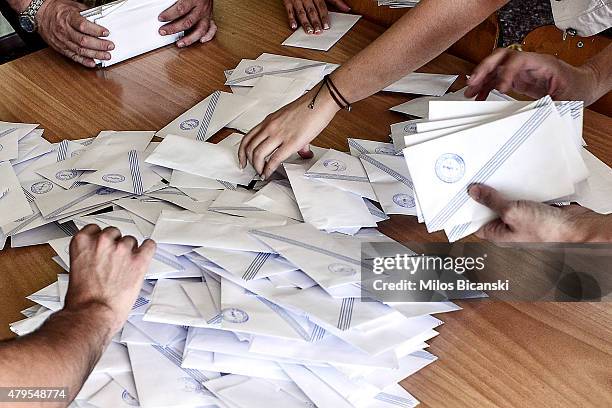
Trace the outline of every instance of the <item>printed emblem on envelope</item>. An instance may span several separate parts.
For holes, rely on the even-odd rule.
[[[96,194],[99,195],[108,195],[114,193],[116,190],[107,187],[103,187],[96,190]]]
[[[190,130],[197,128],[199,125],[199,121],[196,119],[188,119],[184,121],[179,125],[181,130],[187,131]]]
[[[189,392],[196,393],[204,393],[206,392],[204,386],[194,379],[190,377],[184,377],[180,379],[183,381],[184,390]]]
[[[112,174],[107,174],[103,176],[102,175],[102,180],[109,183],[119,183],[125,181],[125,176],[121,175],[122,174],[110,173]]]
[[[77,150],[76,150],[71,153],[71,157],[73,158],[78,156],[86,149],[79,149]]]
[[[324,167],[325,167],[332,171],[337,172],[341,172],[346,170],[347,168],[346,164],[343,161],[335,159],[328,159],[323,162]]]
[[[122,399],[127,405],[132,406],[139,406],[139,401],[135,398],[126,390],[125,389],[122,393]]]
[[[389,155],[395,155],[396,153],[395,149],[391,147],[385,146],[380,146],[375,149],[375,153]]]
[[[77,177],[78,173],[76,170],[64,170],[57,172],[55,176],[57,180],[62,180],[64,181],[73,179]]]
[[[403,129],[404,129],[404,132],[411,133],[415,133],[416,131],[416,124],[414,123],[409,123],[411,124],[406,124]]]
[[[248,314],[244,311],[236,308],[226,308],[221,311],[221,315],[223,320],[233,323],[242,323],[247,322],[249,318]]]
[[[454,183],[460,180],[465,175],[465,162],[459,155],[451,153],[447,153],[440,156],[437,160],[435,166],[435,171],[438,178],[442,181],[448,183]]]
[[[393,202],[399,206],[402,207],[406,208],[410,208],[415,207],[415,202],[414,198],[404,193],[398,193],[400,194],[395,194],[393,197]]]
[[[30,188],[31,192],[38,195],[47,193],[53,189],[53,185],[54,184],[49,181],[41,181],[33,184]]]
[[[336,275],[343,276],[351,276],[355,274],[356,272],[355,268],[349,265],[340,263],[333,263],[328,266],[328,270],[334,274]]]
[[[263,72],[264,68],[263,66],[257,65],[252,65],[254,66],[250,66],[245,69],[245,73],[248,75],[254,75]]]

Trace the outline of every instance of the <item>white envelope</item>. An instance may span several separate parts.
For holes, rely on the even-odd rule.
[[[349,193],[324,183],[304,177],[305,170],[301,165],[284,164],[284,168],[287,174],[304,220],[320,229],[330,230],[343,228],[364,227],[376,227],[376,221],[359,195]]]
[[[285,221],[290,222],[285,216],[280,215],[266,211],[266,210],[251,206],[245,203],[253,197],[255,192],[252,190],[238,189],[236,190],[223,190],[209,207],[209,211],[217,212],[225,214],[243,217]]]
[[[201,200],[197,200],[189,196],[178,189],[169,187],[148,194],[148,196],[158,200],[163,200],[190,211],[196,213],[200,214],[208,212],[208,208],[221,191],[217,190],[205,190],[198,195]]]
[[[324,70],[326,69],[327,63],[313,61],[308,63],[297,61],[261,60],[263,59],[253,60],[243,59],[232,73],[224,85],[253,87],[263,76],[279,76],[288,78],[305,80],[308,84],[307,89],[311,89],[315,85],[322,79]]]
[[[295,397],[276,384],[265,379],[250,377],[240,377],[233,375],[231,379],[214,380],[204,383],[206,387],[213,390],[224,401],[234,407],[246,408],[255,406],[259,407],[282,408],[302,408],[310,406],[308,403]],[[230,380],[234,380],[231,385],[221,388],[219,382],[223,381],[226,385]]]
[[[254,358],[240,357],[219,353],[214,353],[196,350],[190,350],[186,348],[183,360],[182,367],[187,368],[193,368],[202,370],[215,371],[260,378],[282,380],[288,381],[289,379],[284,373],[284,371],[273,361]]]
[[[246,133],[262,122],[268,115],[275,112],[282,107],[294,101],[304,94],[308,88],[309,82],[302,79],[297,79],[280,76],[265,76],[260,78],[247,95],[250,98],[255,99],[257,103],[226,126]]]
[[[174,211],[181,211],[180,207],[168,202],[153,198],[148,197],[135,197],[125,198],[114,201],[114,204],[131,212],[151,223],[155,224],[161,212],[165,210]]]
[[[402,155],[401,151],[398,152],[394,147],[392,143],[381,142],[369,140],[361,139],[348,138],[348,143],[351,155],[356,156],[360,156],[360,154],[377,154],[398,155]]]
[[[150,165],[144,163],[143,159],[144,153],[134,150],[117,154],[107,165],[92,173],[82,176],[80,181],[114,189],[138,195],[142,195],[147,191],[157,184],[161,182],[162,178],[153,171]]]
[[[33,211],[22,187],[9,161],[7,161],[5,162],[0,162],[0,226],[4,225],[23,218],[33,215]]]
[[[465,223],[480,219],[480,225],[496,216],[492,211],[470,199],[467,193],[468,186],[475,182],[486,183],[497,189],[510,198],[535,200],[541,202],[566,196],[574,193],[573,178],[566,157],[565,148],[558,140],[569,140],[563,134],[568,131],[553,105],[549,103],[536,109],[406,148],[404,153],[415,187],[427,226],[430,232],[453,226],[458,230],[466,228]],[[478,150],[472,149],[474,145],[480,146]]]
[[[104,204],[127,196],[130,193],[121,192],[110,188],[93,185],[82,185],[69,190],[53,192],[47,195],[35,197],[35,202],[38,207],[45,218],[50,218],[69,215],[86,209]]]
[[[293,192],[289,184],[286,180],[282,181],[273,180],[268,183],[247,201],[244,204],[265,210],[271,213],[280,215],[294,219],[298,221],[303,221],[303,219]]]
[[[227,271],[244,280],[260,279],[290,271],[295,271],[297,267],[268,252],[259,253],[255,252],[239,251],[222,250],[211,248],[197,248],[196,252]]]
[[[199,176],[173,169],[170,181],[170,186],[178,188],[182,191],[200,189],[229,189],[231,190],[236,189],[236,185],[225,181],[212,179]]]
[[[601,214],[612,214],[612,200],[609,199],[612,197],[612,169],[587,150],[582,149],[582,155],[590,174],[585,182],[578,184],[576,193],[574,198],[576,202],[583,206]]]
[[[190,369],[182,369],[180,365],[182,354],[182,347],[164,347],[153,345],[128,344],[128,348],[138,395],[141,405],[145,407],[174,407],[214,405],[218,400],[202,384],[211,379],[217,378],[219,374]]]
[[[379,202],[386,214],[393,214],[416,215],[416,212],[413,185],[404,157],[381,154],[363,154],[360,158]]]
[[[352,404],[317,376],[305,366],[298,365],[280,364],[285,372],[316,405],[319,408],[353,408]]]
[[[464,93],[467,87],[460,90],[446,94],[440,97],[425,97],[417,98],[391,108],[390,110],[418,117],[428,118],[429,114],[429,102],[432,101],[446,100],[451,101],[466,101],[475,99],[475,97],[471,99],[465,97]],[[506,95],[500,93],[494,90],[488,95],[486,101],[513,101],[514,99]]]
[[[81,12],[81,14],[90,21],[109,29],[110,35],[106,39],[115,43],[115,49],[111,51],[111,60],[96,60],[97,66],[107,67],[131,58],[175,42],[183,36],[183,32],[162,36],[158,32],[160,27],[165,24],[158,19],[159,14],[174,4],[176,0],[119,0],[114,2]]]
[[[0,162],[17,159],[19,155],[19,150],[18,145],[20,140],[26,136],[39,126],[38,124],[28,124],[4,122],[0,122]]]
[[[445,94],[458,77],[457,75],[429,74],[427,73],[411,73],[382,90],[388,92],[395,92],[415,94],[434,96],[441,96]]]
[[[116,380],[112,380],[103,387],[88,399],[87,398],[87,403],[91,404],[98,407],[122,407],[127,408],[137,406],[139,406],[139,402],[137,396],[135,396],[128,390],[121,385]]]
[[[78,143],[66,140],[63,140],[57,147],[57,162],[41,168],[37,169],[36,173],[65,189],[69,189],[77,183],[84,172],[74,169],[79,159],[78,155],[84,151],[84,147]]]
[[[219,91],[215,92],[157,132],[156,136],[163,138],[170,134],[181,136],[200,141],[206,141],[212,136],[245,111],[257,102],[247,97]]]
[[[74,165],[76,170],[98,170],[103,166],[107,165],[109,159],[121,152],[127,152],[131,150],[145,151],[155,133],[152,131],[103,131],[88,145],[87,149],[78,155],[79,159]]]
[[[42,129],[36,129],[18,141],[18,158],[11,160],[11,164],[14,166],[45,154],[51,152],[53,148],[52,144],[42,137],[44,130]]]
[[[222,180],[238,184],[248,185],[257,173],[250,164],[242,170],[239,165],[237,152],[239,145],[227,146],[197,141],[174,135],[169,135],[164,140],[147,159],[147,163],[184,171],[198,176]]]
[[[216,305],[207,282],[186,282],[181,284],[181,286],[201,316],[208,322],[213,322],[219,318],[220,309]]]
[[[333,12],[329,12],[329,19],[331,28],[327,30],[323,30],[320,34],[315,35],[311,34],[306,34],[303,29],[298,29],[282,43],[282,45],[302,48],[306,48],[324,51],[327,51],[347,33],[357,22],[362,16]]]
[[[326,183],[341,190],[353,193],[372,200],[377,200],[365,170],[359,158],[347,154],[330,148],[329,151],[312,166],[304,175],[309,178]]]
[[[348,239],[338,240],[306,223],[280,227],[252,230],[251,234],[265,243],[309,276],[325,289],[359,282],[361,278],[361,241]]]
[[[218,319],[214,319],[209,322],[205,316],[202,316],[181,286],[182,283],[191,282],[195,282],[195,280],[172,279],[159,279],[156,284],[151,301],[143,319],[146,322],[151,322],[168,324],[173,325],[181,325],[203,327],[218,323]]]

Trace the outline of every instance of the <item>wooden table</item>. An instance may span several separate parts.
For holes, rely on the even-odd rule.
[[[341,63],[363,48],[382,32],[382,28],[363,20],[328,53],[279,46],[290,33],[280,0],[224,0],[216,2],[215,18],[221,29],[213,42],[182,50],[168,47],[103,71],[86,70],[47,50],[42,51],[0,67],[0,120],[41,123],[47,139],[55,142],[92,136],[103,130],[157,130],[217,89],[224,89],[224,69],[232,68],[243,58],[256,58],[262,51]],[[401,383],[427,407],[562,407],[566,406],[595,407],[611,406],[612,328],[611,308],[609,304],[512,303],[482,301],[461,303],[463,311],[440,316],[447,323],[440,328],[440,336],[432,340],[430,350],[441,359]],[[22,318],[18,311],[31,305],[25,296],[53,282],[61,270],[51,259],[53,252],[47,245],[0,252],[0,339],[9,338],[8,323]],[[387,108],[406,100],[405,96],[378,94],[354,105],[353,113],[341,112],[314,144],[347,150],[346,137],[388,140],[389,124],[406,119]],[[612,166],[611,119],[588,111],[585,118],[585,135],[592,151]],[[442,234],[429,235],[414,217],[395,217],[380,228],[399,241],[445,241]],[[421,71],[443,73],[469,73],[472,65],[450,55],[441,55]]]

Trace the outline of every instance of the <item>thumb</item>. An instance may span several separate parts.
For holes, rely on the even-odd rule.
[[[310,146],[308,145],[306,145],[298,151],[299,156],[303,159],[310,159],[314,157],[314,153],[310,150]]]
[[[468,193],[476,202],[489,208],[499,215],[502,218],[509,207],[510,201],[504,198],[497,190],[482,184],[474,184],[469,188]]]

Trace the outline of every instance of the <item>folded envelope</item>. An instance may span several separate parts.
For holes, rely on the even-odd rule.
[[[0,226],[7,224],[25,217],[31,216],[33,211],[23,189],[9,161],[0,163]]]
[[[309,276],[325,289],[347,284],[359,282],[361,277],[361,257],[360,252],[361,244],[360,240],[337,240],[328,234],[318,230],[310,224],[303,223],[280,227],[252,230],[251,234],[265,243]]]
[[[311,34],[306,34],[303,29],[298,29],[282,43],[282,45],[302,48],[306,48],[318,50],[327,51],[347,33],[357,22],[362,16],[333,12],[329,12],[330,29],[324,30],[320,33],[315,35]]]
[[[230,146],[218,145],[206,142],[202,142],[174,135],[169,135],[164,140],[147,159],[147,163],[179,170],[200,176],[215,179],[219,179],[233,183],[247,185],[257,175],[251,164],[242,170],[239,165],[237,152],[239,145]]]
[[[208,208],[221,191],[217,190],[206,190],[200,194],[200,200],[197,200],[187,195],[178,189],[169,187],[147,194],[151,197],[155,199],[166,201],[180,207],[199,214],[208,212]],[[204,197],[205,194],[208,197]]]
[[[250,218],[271,219],[286,220],[285,216],[272,213],[262,209],[248,205],[246,202],[247,201],[254,196],[254,191],[242,189],[236,190],[223,190],[209,207],[209,211],[218,212],[231,215]]]
[[[240,131],[244,133],[248,132],[260,123],[270,114],[274,112],[297,99],[305,93],[309,84],[307,80],[290,78],[279,76],[264,76],[258,80],[255,86],[251,89],[247,95],[250,98],[257,100],[256,104],[232,121],[226,126]]]
[[[320,181],[345,191],[353,193],[372,200],[376,200],[376,196],[373,190],[365,170],[359,158],[347,154],[330,148],[329,151],[312,166],[303,176]]]
[[[245,111],[254,105],[257,101],[243,96],[217,91],[212,94],[157,132],[156,136],[164,138],[170,134],[181,136],[200,141],[206,141],[212,136]]]
[[[427,73],[412,73],[383,89],[383,91],[390,92],[397,92],[415,94],[434,96],[441,96],[445,94],[458,77],[458,75],[428,74]]]
[[[391,108],[390,110],[418,117],[427,118],[429,115],[429,102],[432,101],[446,100],[451,101],[467,101],[471,99],[465,97],[464,93],[467,87],[455,92],[449,93],[439,97],[425,97],[417,98]],[[508,96],[493,90],[488,96],[486,100],[489,101],[513,101],[514,99]]]
[[[285,181],[271,181],[260,190],[244,204],[265,210],[271,213],[280,215],[294,219],[298,221],[304,221],[296,201],[295,196],[289,184]]]
[[[612,169],[587,150],[582,149],[582,155],[589,170],[590,175],[584,183],[578,184],[576,194],[574,199],[581,205],[594,211],[603,214],[612,214],[612,200],[609,199],[612,197]]]
[[[183,32],[165,36],[161,36],[157,30],[166,23],[159,21],[159,15],[174,4],[176,0],[120,0],[84,11],[80,14],[90,21],[109,29],[110,35],[104,39],[114,42],[115,48],[110,52],[111,60],[96,60],[97,66],[107,67],[172,43],[183,36]]]
[[[260,279],[290,271],[295,271],[297,267],[285,261],[280,260],[278,256],[268,252],[259,253],[255,252],[241,251],[222,250],[211,248],[199,248],[194,251],[203,256],[212,262],[236,276],[244,280]]]
[[[284,164],[284,168],[287,174],[304,220],[318,228],[328,230],[343,228],[362,227],[371,227],[376,226],[376,222],[360,196],[355,194],[344,191],[324,183],[312,180],[304,176],[305,170],[301,165]]]
[[[42,129],[36,129],[18,141],[18,157],[10,161],[13,166],[41,156],[50,152],[53,148],[52,144],[42,137],[43,131]]]
[[[404,157],[381,154],[363,154],[360,158],[374,190],[378,201],[386,214],[393,214],[416,215],[415,203],[413,185]]]
[[[18,150],[19,141],[39,126],[38,124],[27,124],[3,122],[0,121],[0,162],[16,159],[19,155],[19,148]]]
[[[398,152],[394,147],[392,143],[388,143],[368,140],[362,139],[357,139],[349,138],[348,143],[351,155],[359,157],[362,154],[378,154],[397,155],[401,155],[401,151]]]
[[[131,150],[145,151],[155,133],[152,131],[102,131],[87,147],[85,150],[78,155],[78,159],[74,166],[74,170],[97,170],[107,165],[110,158],[122,152],[127,152]]]
[[[182,191],[200,189],[228,189],[232,190],[236,189],[236,185],[228,182],[198,176],[178,170],[173,170],[170,182],[170,186],[178,188]]]
[[[138,195],[142,195],[162,180],[151,168],[152,166],[144,163],[143,158],[143,153],[135,150],[131,150],[126,153],[121,153],[113,157],[113,160],[99,170],[81,177],[80,181],[130,193]]]
[[[296,61],[260,60],[253,60],[243,59],[233,71],[225,84],[235,86],[254,86],[263,76],[279,76],[287,78],[305,80],[308,84],[307,89],[311,89],[315,85],[322,79],[324,70],[326,69],[327,64],[323,62],[314,62],[307,63]]]
[[[570,195],[574,192],[573,168],[569,168],[564,145],[558,141],[571,140],[572,129],[567,128],[552,103],[547,103],[535,109],[406,148],[404,152],[423,214],[429,231],[435,231],[448,227],[467,228],[466,224],[476,220],[482,225],[496,216],[492,211],[470,199],[467,193],[467,187],[473,183],[484,183],[498,189],[509,198],[534,200],[542,202]],[[480,146],[477,150],[472,149],[474,145]]]

